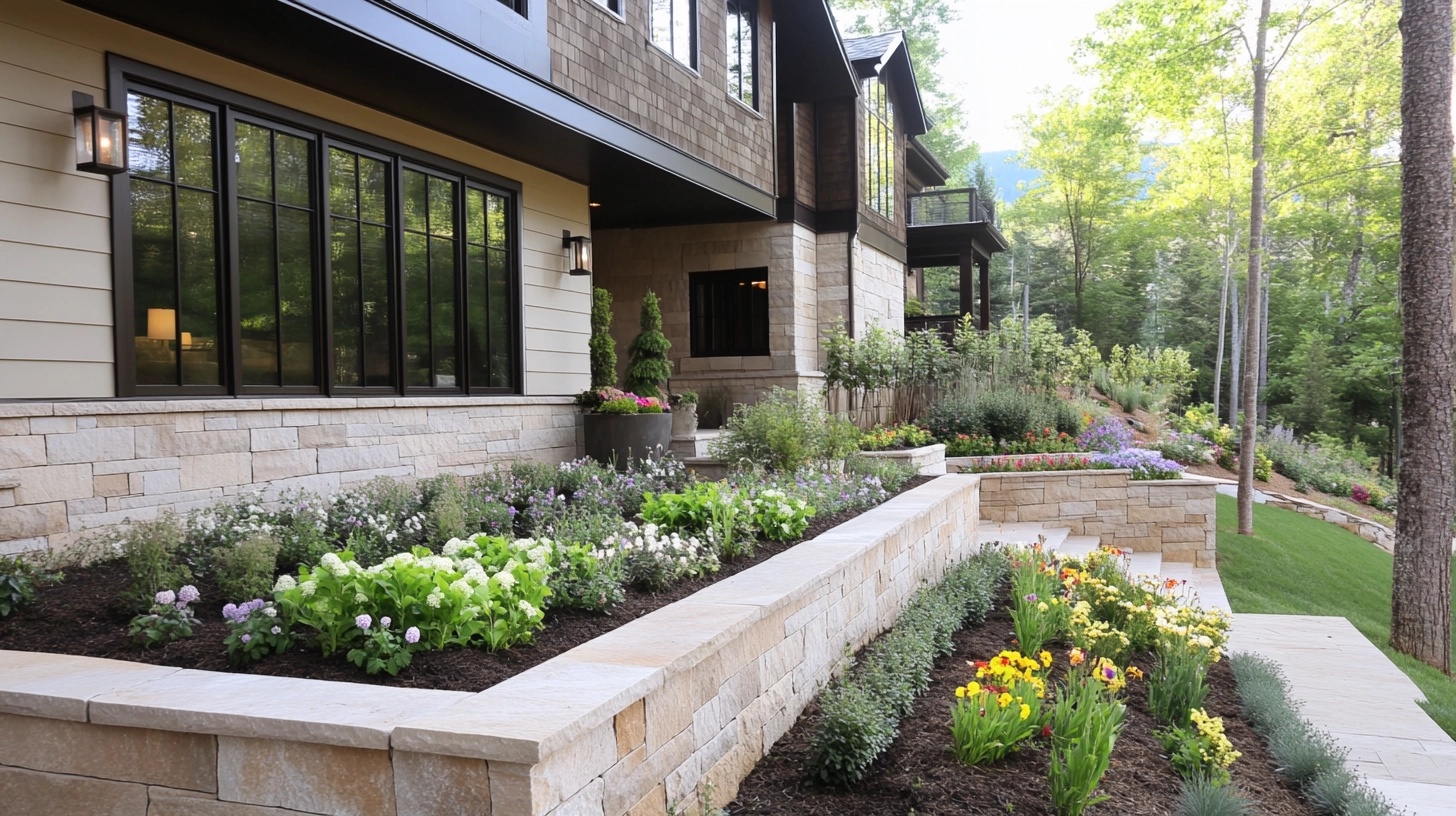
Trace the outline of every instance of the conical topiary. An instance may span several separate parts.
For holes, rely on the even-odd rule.
[[[658,296],[649,290],[643,300],[640,322],[640,332],[629,347],[630,363],[626,376],[625,389],[640,396],[658,397],[662,395],[662,385],[670,378],[671,370],[667,353],[671,347],[671,343],[662,332],[662,320]]]
[[[589,353],[592,390],[614,387],[617,380],[616,366],[617,360],[615,341],[611,334],[611,324],[613,319],[611,294],[603,288],[595,287],[593,293],[593,299],[590,318],[591,334],[589,341]]]

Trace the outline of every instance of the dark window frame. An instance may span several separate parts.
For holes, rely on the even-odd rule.
[[[648,0],[647,6],[648,16],[648,40],[655,47],[689,70],[695,72],[699,72],[700,52],[700,18],[699,0],[668,0],[668,41],[665,45],[657,40],[653,16],[657,13],[654,0]],[[685,4],[688,17],[688,35],[687,54],[683,55],[676,52],[673,21],[677,17],[677,3]]]
[[[867,208],[894,223],[897,217],[897,142],[894,105],[889,84],[884,78],[872,76],[863,80],[861,108],[864,112],[863,176],[865,186],[862,200]]]
[[[768,267],[758,267],[732,270],[690,273],[689,278],[689,317],[690,353],[691,357],[767,356],[771,354],[770,344],[771,326],[768,292]],[[715,303],[712,314],[704,314],[700,289],[704,287],[735,288],[741,285],[750,287],[758,281],[763,281],[762,296],[747,304],[750,313],[746,316],[739,315],[737,303]],[[761,323],[761,338],[755,337],[740,345],[730,341],[720,345],[701,331],[708,320],[725,320],[730,325],[744,325],[746,334],[756,330],[755,322]],[[761,301],[761,315],[755,315],[751,310],[757,310]]]
[[[137,385],[130,173],[111,177],[114,343],[117,398],[316,396],[522,394],[524,389],[523,186],[519,182],[385,138],[124,57],[108,53],[108,103],[125,111],[129,92],[151,93],[215,111],[214,171],[220,197],[216,213],[220,336],[227,346],[219,353],[223,386]],[[463,336],[457,332],[455,341],[461,386],[454,388],[408,388],[403,363],[403,310],[402,169],[407,163],[440,175],[457,178],[456,230],[463,228],[464,190],[473,185],[506,198],[511,367],[509,387],[479,386],[469,381],[467,351]],[[266,126],[312,133],[315,171],[313,190],[316,267],[314,335],[316,386],[297,387],[242,386],[235,217],[236,175],[231,169],[233,118],[238,115],[265,120]],[[327,150],[331,146],[387,160],[393,221],[389,235],[391,258],[390,288],[394,298],[390,336],[395,363],[394,382],[388,387],[335,386],[331,261],[327,256],[328,227]],[[463,291],[464,240],[457,242],[456,291]],[[465,309],[457,308],[457,324]]]
[[[742,21],[746,16],[748,23],[750,69],[746,77],[742,67],[741,53],[736,67],[730,63],[734,52],[730,47],[727,52],[730,62],[728,66],[729,95],[755,111],[760,111],[759,76],[759,17],[758,0],[726,0],[725,9],[729,39],[733,41],[734,25],[738,27],[736,42],[741,47],[743,40]],[[737,92],[733,90],[732,79],[736,76],[738,81]],[[743,98],[746,88],[748,99]]]

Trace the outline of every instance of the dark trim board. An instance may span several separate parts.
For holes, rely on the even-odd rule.
[[[860,226],[859,234],[861,242],[905,264],[907,257],[907,249],[906,245],[868,219],[862,219]]]

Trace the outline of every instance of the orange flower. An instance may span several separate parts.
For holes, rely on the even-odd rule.
[[[1069,661],[1072,666],[1077,666],[1082,664],[1085,660],[1085,656],[1080,648],[1073,648],[1069,654]]]

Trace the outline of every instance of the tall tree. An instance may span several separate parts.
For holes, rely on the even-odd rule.
[[[1253,75],[1252,152],[1253,163],[1248,254],[1247,303],[1242,391],[1244,420],[1241,427],[1237,505],[1239,535],[1253,535],[1254,473],[1256,459],[1259,374],[1263,350],[1262,335],[1263,295],[1261,288],[1263,277],[1265,187],[1266,183],[1265,138],[1267,127],[1267,103],[1270,68],[1268,61],[1268,34],[1272,0],[1262,0],[1256,31],[1256,43],[1252,66]]]
[[[1043,224],[1054,224],[1067,257],[1074,302],[1072,326],[1086,328],[1085,286],[1109,248],[1114,226],[1144,186],[1140,178],[1141,150],[1130,124],[1120,110],[1081,99],[1075,92],[1065,91],[1048,99],[1043,112],[1026,117],[1024,125],[1029,141],[1020,158],[1022,164],[1042,172],[1017,203],[1019,212],[1041,209],[1044,213],[1030,216]]]
[[[1421,440],[1401,450],[1392,606],[1391,646],[1450,673],[1451,617],[1450,568],[1453,511],[1452,376],[1453,148],[1452,115],[1452,5],[1450,0],[1404,0],[1400,28],[1402,35],[1402,163],[1401,302],[1404,329],[1401,432],[1406,439]]]

